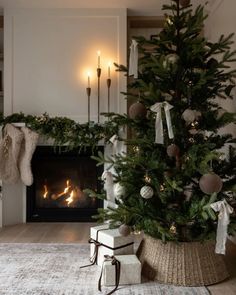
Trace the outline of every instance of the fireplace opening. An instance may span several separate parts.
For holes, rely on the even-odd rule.
[[[38,146],[34,154],[32,161],[32,171],[34,179],[33,185],[27,188],[27,222],[38,221],[53,221],[57,222],[64,221],[93,221],[92,216],[97,214],[97,209],[103,206],[103,201],[90,197],[82,191],[87,188],[100,192],[101,189],[99,179],[103,171],[103,167],[97,167],[95,160],[91,159],[92,152],[90,148],[80,153],[76,150],[70,151],[64,151],[54,147],[48,146]],[[99,147],[99,150],[103,152],[103,147]]]

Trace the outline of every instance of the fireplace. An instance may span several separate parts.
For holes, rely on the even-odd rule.
[[[97,168],[95,160],[91,159],[92,152],[89,148],[82,152],[76,150],[68,151],[49,146],[38,146],[34,154],[32,161],[32,172],[34,177],[34,181],[33,185],[27,188],[27,222],[32,222],[53,221],[57,222],[64,221],[93,221],[92,216],[97,214],[97,209],[103,206],[103,201],[90,197],[82,191],[87,188],[100,192],[100,186],[99,179],[104,168],[100,166]],[[97,150],[103,151],[103,146]]]

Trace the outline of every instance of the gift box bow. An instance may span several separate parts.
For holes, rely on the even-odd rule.
[[[116,291],[119,285],[120,279],[120,274],[121,264],[119,260],[114,256],[104,255],[104,260],[101,271],[100,277],[98,283],[98,290],[101,291],[101,284],[103,273],[104,264],[106,261],[110,261],[113,266],[114,264],[115,268],[115,288],[106,295],[110,295]]]

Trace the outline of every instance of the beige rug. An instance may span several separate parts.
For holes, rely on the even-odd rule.
[[[0,295],[89,295],[106,294],[111,288],[104,289],[102,293],[97,290],[97,283],[100,272],[100,268],[97,266],[81,269],[79,267],[88,263],[89,249],[89,245],[71,244],[12,244],[2,243],[0,246]],[[153,282],[145,282],[140,285],[122,286],[113,294],[118,295],[208,295],[209,293],[205,287],[197,288],[178,287],[167,285],[163,285]]]

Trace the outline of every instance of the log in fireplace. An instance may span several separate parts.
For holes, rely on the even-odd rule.
[[[49,146],[38,146],[34,154],[32,161],[32,171],[34,178],[33,186],[27,187],[27,222],[34,222],[53,221],[57,222],[64,221],[93,221],[92,216],[97,214],[97,209],[103,206],[103,201],[90,197],[82,191],[87,188],[100,192],[101,189],[99,179],[103,170],[102,166],[97,167],[95,160],[91,159],[92,152],[90,148],[87,148],[86,151],[79,152],[76,150],[68,151]],[[103,147],[99,147],[98,150],[103,151]]]

